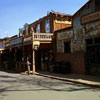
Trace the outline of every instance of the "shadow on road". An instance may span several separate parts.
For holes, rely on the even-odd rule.
[[[0,78],[16,78],[11,76],[5,75],[0,75]]]
[[[10,92],[18,92],[25,91],[23,92],[30,91],[50,91],[65,92],[69,92],[84,91],[88,92],[91,91],[96,92],[100,91],[100,88],[95,88],[87,86],[81,85],[82,84],[77,84],[69,82],[62,81],[48,78],[39,76],[34,76],[36,75],[32,76],[25,75],[13,76],[14,77],[5,75],[0,75],[0,95],[1,97],[5,95],[6,96],[7,94],[5,93]]]

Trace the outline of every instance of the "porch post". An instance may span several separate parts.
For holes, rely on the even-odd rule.
[[[33,76],[35,73],[35,50],[33,48],[32,52],[33,50]]]
[[[32,32],[32,51],[33,63],[32,68],[33,66],[33,76],[35,73],[35,51],[33,43],[34,41],[34,32]]]

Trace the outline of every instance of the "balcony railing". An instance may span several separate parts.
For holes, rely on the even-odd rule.
[[[84,24],[98,20],[100,20],[100,11],[94,13],[92,13],[82,17],[82,24]]]
[[[33,33],[33,40],[38,41],[51,41],[52,39],[53,33]]]

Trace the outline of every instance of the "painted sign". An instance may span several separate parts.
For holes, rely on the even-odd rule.
[[[100,10],[99,12],[93,13],[82,17],[82,24],[88,23],[96,20],[100,19]]]
[[[10,45],[12,45],[10,46],[22,43],[22,37],[18,38],[17,38],[10,41]]]
[[[40,45],[40,41],[33,41],[33,45]]]
[[[100,21],[96,21],[93,23],[89,23],[85,25],[85,37],[87,38],[91,36],[93,36],[100,35]]]

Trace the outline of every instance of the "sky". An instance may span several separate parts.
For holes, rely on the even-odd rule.
[[[53,10],[56,12],[64,13],[66,14],[70,14],[72,15],[78,10],[87,2],[89,1],[87,0],[0,0],[0,38],[3,38],[8,36],[9,37],[13,36],[14,35],[18,35],[19,29],[19,28],[23,28],[24,24],[26,23],[30,24],[42,17],[47,15],[47,12]]]

